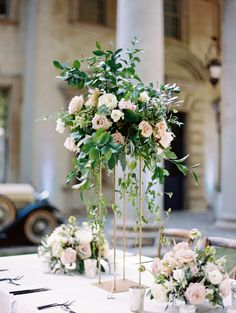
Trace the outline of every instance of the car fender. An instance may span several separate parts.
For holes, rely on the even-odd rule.
[[[23,208],[17,211],[17,215],[16,220],[18,219],[21,220],[23,219],[33,212],[39,209],[44,209],[48,211],[54,212],[58,212],[60,211],[53,206],[46,200],[41,200],[43,201],[38,201],[30,204]]]
[[[58,221],[58,223],[64,223],[65,220],[64,217],[60,211],[49,203],[49,201],[45,200],[40,200],[42,201],[37,201],[26,206],[18,210],[17,211],[16,218],[14,222],[10,225],[9,225],[4,229],[1,232],[6,234],[12,229],[13,229],[24,222],[31,213],[36,211],[40,209],[43,209],[52,212],[56,217]]]

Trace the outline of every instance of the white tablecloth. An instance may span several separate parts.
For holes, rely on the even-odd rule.
[[[49,291],[15,296],[10,298],[16,299],[19,307],[23,306],[27,312],[39,312],[37,306],[43,305],[55,302],[64,302],[70,300],[77,300],[70,308],[79,313],[126,313],[130,312],[129,307],[129,296],[128,292],[114,294],[115,299],[107,299],[109,293],[91,284],[98,279],[90,279],[86,278],[82,275],[77,274],[73,275],[53,274],[44,274],[42,270],[42,265],[37,255],[22,255],[23,256],[0,257],[0,269],[6,268],[10,270],[4,272],[0,272],[0,278],[25,275],[20,281],[21,286],[15,286],[5,282],[0,282],[0,288],[6,295],[9,291],[44,287],[52,289]],[[127,278],[133,279],[134,281],[138,281],[138,257],[131,256],[127,256]],[[147,285],[151,283],[151,275],[148,273],[144,273],[142,282]],[[52,308],[41,311],[47,313],[64,312],[59,308]],[[151,307],[155,306],[155,302],[145,299],[149,304],[145,303],[148,311],[152,312]],[[102,280],[110,280],[113,278],[107,274],[102,274]],[[2,311],[0,306],[0,313],[7,313]],[[149,259],[143,258],[143,262]]]
[[[15,286],[5,282],[0,282],[0,291],[8,297],[14,304],[14,310],[18,313],[33,313],[38,312],[47,313],[64,312],[59,308],[52,308],[38,311],[37,306],[48,304],[55,302],[64,302],[70,300],[76,300],[71,309],[79,313],[129,313],[129,293],[127,292],[114,294],[114,299],[107,299],[109,293],[91,284],[97,281],[96,279],[90,279],[86,278],[82,275],[44,274],[42,270],[42,265],[37,255],[22,255],[22,256],[0,257],[0,269],[6,268],[10,270],[0,273],[0,278],[8,277],[12,277],[24,275],[20,282],[21,286]],[[132,256],[127,256],[127,278],[138,281],[138,257]],[[156,312],[163,312],[164,305],[160,306],[155,300],[149,300],[149,298],[145,297],[144,311],[147,313]],[[9,291],[36,288],[43,288],[51,288],[51,291],[14,296],[8,296]],[[149,286],[152,281],[151,274],[146,271],[142,276],[142,283]],[[8,313],[3,307],[1,297],[1,292],[0,293],[0,313]],[[102,280],[109,280],[113,277],[103,273]],[[150,267],[151,263],[146,263],[146,267]],[[143,258],[144,262],[149,258]],[[118,259],[120,265],[122,261]]]

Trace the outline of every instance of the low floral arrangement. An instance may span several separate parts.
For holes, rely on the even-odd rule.
[[[105,261],[108,251],[109,245],[103,233],[99,239],[98,235],[98,229],[95,229],[86,222],[79,226],[77,224],[76,218],[71,216],[68,220],[68,224],[63,224],[55,229],[51,235],[43,239],[38,249],[39,257],[43,259],[43,261],[48,263],[50,270],[54,273],[59,271],[60,272],[78,271],[80,273],[84,273],[84,259],[98,259],[99,247],[100,247],[101,256]]]
[[[169,299],[179,299],[191,304],[196,305],[203,304],[206,300],[214,306],[218,305],[223,307],[223,298],[228,296],[231,291],[231,285],[229,277],[225,269],[225,265],[226,261],[225,257],[217,258],[215,248],[208,246],[204,248],[201,247],[202,242],[201,235],[197,230],[192,231],[194,241],[193,243],[194,249],[186,242],[182,242],[175,244],[172,250],[164,254],[163,259],[157,258],[153,262],[151,271],[154,279],[154,283],[149,291],[150,297],[160,302],[168,302]],[[144,271],[145,267],[142,266],[139,270]]]

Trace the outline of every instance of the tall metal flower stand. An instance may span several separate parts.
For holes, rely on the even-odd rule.
[[[117,213],[116,182],[116,167],[114,170],[113,190],[114,200],[113,235],[114,247],[114,253],[113,258],[114,268],[113,279],[109,280],[101,281],[101,254],[99,249],[99,269],[98,282],[93,284],[98,287],[112,293],[127,292],[131,286],[142,286],[141,277],[141,271],[138,272],[138,282],[136,282],[126,278],[126,207],[127,209],[126,200],[126,190],[124,187],[123,196],[123,257],[123,268],[122,279],[117,279]],[[139,162],[139,189],[138,196],[139,210],[138,214],[139,236],[139,267],[141,266],[142,248],[142,182],[142,160],[140,157]],[[102,179],[101,177],[102,173],[101,168],[99,173],[100,189],[100,194],[102,194]],[[124,180],[126,179],[126,175],[124,172]],[[101,213],[102,208],[100,208]]]

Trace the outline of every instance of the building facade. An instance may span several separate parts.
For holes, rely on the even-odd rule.
[[[183,91],[181,97],[185,102],[179,109],[179,116],[186,124],[181,130],[177,129],[179,141],[174,143],[175,149],[181,157],[186,153],[190,154],[189,165],[200,163],[198,170],[199,187],[195,186],[191,177],[184,178],[173,170],[164,187],[166,191],[175,191],[174,203],[164,203],[167,208],[170,204],[173,209],[205,210],[209,207],[215,208],[216,212],[221,212],[222,195],[225,173],[233,169],[226,170],[226,164],[222,166],[224,154],[221,148],[223,146],[220,125],[220,106],[222,113],[225,100],[219,83],[215,88],[211,85],[205,63],[206,53],[212,36],[218,37],[224,45],[225,40],[234,42],[228,33],[235,14],[234,0],[147,0],[37,0],[0,0],[0,178],[1,182],[25,182],[33,184],[38,190],[48,189],[52,200],[63,212],[80,205],[78,194],[74,194],[66,184],[66,175],[71,165],[71,156],[63,147],[64,138],[55,133],[55,121],[39,121],[40,117],[50,115],[62,108],[66,107],[70,98],[75,93],[54,77],[59,73],[52,66],[52,60],[69,61],[90,53],[94,48],[96,41],[100,41],[107,48],[111,43],[122,45],[137,34],[137,19],[147,32],[140,45],[146,51],[143,55],[145,67],[139,69],[145,81],[156,80],[160,83],[177,83]],[[113,187],[108,179],[106,193]],[[225,23],[225,14],[229,15],[231,19]],[[225,73],[222,81],[229,81]],[[233,124],[230,132],[236,131]],[[232,186],[230,190],[233,197],[234,191]],[[156,2],[161,9],[156,9]],[[133,12],[129,17],[127,12]]]

